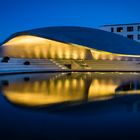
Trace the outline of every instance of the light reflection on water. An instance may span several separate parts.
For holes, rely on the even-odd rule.
[[[126,138],[132,136],[139,136],[140,124],[140,80],[140,74],[130,73],[50,73],[42,74],[31,74],[9,75],[0,75],[0,91],[0,137],[4,136],[4,139],[19,139],[23,138],[38,139],[55,139],[74,140],[83,139],[108,138],[114,139],[114,136],[119,139],[126,136]]]
[[[140,92],[140,74],[122,73],[48,73],[44,74],[29,74],[0,76],[0,85],[2,94],[5,98],[7,100],[11,103],[14,104],[29,107],[47,107],[51,105],[64,104],[70,105],[81,104],[89,102],[94,102],[98,101],[111,100],[119,96],[125,96],[129,94],[139,94]]]

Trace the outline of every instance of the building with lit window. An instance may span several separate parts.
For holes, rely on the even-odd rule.
[[[118,34],[128,38],[129,39],[134,40],[140,42],[140,23],[134,23],[130,24],[119,24],[109,25],[105,25],[99,28],[101,29],[105,31],[106,31]]]
[[[12,71],[13,72],[23,72],[58,71],[140,71],[140,62],[139,64],[140,56],[140,43],[126,38],[122,36],[102,30],[84,27],[49,27],[45,28],[41,28],[16,33],[12,35],[6,40],[3,43],[0,48],[1,61],[0,68],[0,73]]]

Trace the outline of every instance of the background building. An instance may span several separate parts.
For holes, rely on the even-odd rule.
[[[126,37],[133,40],[140,42],[140,23],[134,23],[130,24],[121,24],[109,25],[105,25],[99,28],[105,31],[107,31],[115,33]]]

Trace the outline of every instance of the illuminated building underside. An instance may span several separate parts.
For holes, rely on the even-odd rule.
[[[96,60],[119,61],[131,61],[140,60],[140,43],[133,41],[118,35],[103,31],[89,28],[75,27],[50,27],[46,28],[36,29],[24,32],[17,33],[13,35],[7,40],[5,41],[1,47],[1,55],[16,58],[27,58],[31,59],[33,58],[38,59],[42,59],[65,60],[91,60],[95,61]]]
[[[130,55],[118,54],[102,51],[90,48],[86,47],[88,46],[83,46],[75,44],[69,43],[64,43],[52,40],[34,36],[26,35],[21,35],[23,36],[19,36],[12,39],[3,45],[3,55],[6,56],[20,58],[37,58],[56,59],[79,59],[83,60],[87,59],[102,60],[125,60],[134,59],[132,60],[139,58],[139,56],[135,55]]]

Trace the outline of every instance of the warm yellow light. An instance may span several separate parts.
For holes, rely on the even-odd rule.
[[[99,60],[100,54],[99,53],[95,53],[94,52],[93,57],[95,60]]]
[[[56,80],[40,81],[31,81],[33,82],[11,84],[7,87],[4,90],[4,94],[7,98],[10,101],[19,104],[30,106],[39,106],[52,104],[59,103],[67,101],[81,101],[84,97],[84,84],[82,80],[80,79],[57,79],[56,77]],[[80,85],[77,84],[79,83]]]
[[[103,100],[113,98],[115,94],[133,94],[140,93],[140,90],[136,90],[132,91],[132,90],[128,88],[128,91],[117,91],[116,89],[121,86],[122,83],[125,83],[133,79],[133,80],[138,79],[138,76],[133,74],[134,75],[130,74],[116,73],[111,74],[105,73],[86,73],[82,74],[77,73],[73,73],[70,75],[57,75],[50,77],[44,76],[41,80],[41,76],[39,74],[39,78],[33,79],[31,81],[25,82],[21,80],[20,81],[14,80],[16,78],[11,79],[8,86],[4,87],[3,88],[3,95],[11,102],[17,104],[29,106],[40,106],[60,103],[67,102],[79,102],[77,103],[84,101]]]
[[[94,59],[97,60],[101,59],[102,60],[107,60],[105,59],[114,60],[120,60],[124,58],[122,57],[127,57],[126,59],[129,57],[133,59],[138,58],[140,58],[140,56],[138,55],[131,55],[119,54],[107,52],[100,50],[93,49],[86,46],[84,46],[76,44],[69,43],[69,44],[44,38],[39,37],[35,36],[27,35],[22,35],[14,38],[3,44],[3,55],[6,56],[13,57],[32,58],[38,58],[57,59],[86,59],[87,55],[87,50],[90,50]]]
[[[21,35],[23,36],[18,36],[10,40],[2,46],[4,51],[5,52],[3,52],[5,56],[16,57],[33,58],[39,58],[56,59],[86,59],[87,52],[87,48],[86,48],[79,46],[81,45],[77,46],[73,44],[69,44],[56,41],[39,37],[27,35]]]
[[[110,55],[109,57],[109,61],[110,59],[111,61],[115,59],[114,58],[113,55]]]
[[[116,87],[118,86],[117,83],[113,83],[112,81],[112,83],[108,83],[108,81],[103,81],[96,79],[92,81],[89,91],[89,97],[88,95],[89,99],[90,100],[91,100],[101,97],[101,98],[109,96],[112,96],[115,92]]]

